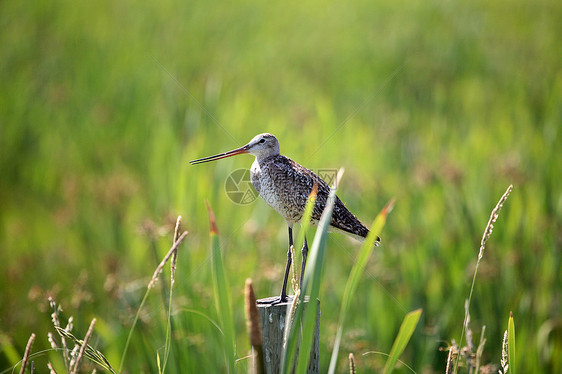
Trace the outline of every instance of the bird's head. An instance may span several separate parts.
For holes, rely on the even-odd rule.
[[[267,157],[280,154],[279,143],[275,136],[269,133],[264,133],[255,136],[246,146],[248,148],[247,153],[254,155],[258,159],[266,158]]]
[[[250,154],[256,157],[256,159],[260,160],[271,156],[280,154],[278,141],[274,135],[268,133],[264,133],[256,136],[247,144],[237,149],[212,156],[190,161],[191,164],[197,164],[216,160],[241,154]]]

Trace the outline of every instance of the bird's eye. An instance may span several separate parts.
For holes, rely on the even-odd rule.
[[[262,138],[259,142],[261,144],[265,143],[265,139]]]

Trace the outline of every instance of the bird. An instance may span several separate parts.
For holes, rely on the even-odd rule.
[[[255,156],[250,172],[251,183],[262,199],[285,219],[288,227],[289,247],[283,282],[280,296],[271,301],[272,304],[286,302],[288,298],[286,291],[288,277],[292,261],[291,250],[293,246],[293,225],[301,221],[309,195],[316,185],[317,195],[311,218],[311,224],[317,224],[327,203],[330,189],[327,183],[315,173],[287,157],[280,154],[279,142],[275,136],[269,133],[263,133],[257,135],[244,146],[230,151],[190,161],[192,165],[204,163],[243,154],[249,154]],[[369,230],[361,221],[346,208],[340,199],[336,195],[330,226],[331,231],[338,231],[361,240],[367,237]],[[308,244],[305,236],[302,251],[301,279],[302,281],[308,253]],[[376,245],[380,244],[380,238],[376,237]]]

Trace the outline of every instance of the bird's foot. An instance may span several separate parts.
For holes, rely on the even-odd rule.
[[[290,297],[286,295],[282,295],[282,296],[271,297],[257,300],[257,304],[262,305],[268,305],[272,306],[292,302],[292,297]]]

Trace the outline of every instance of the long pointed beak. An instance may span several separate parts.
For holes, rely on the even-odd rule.
[[[212,156],[202,158],[190,161],[190,164],[194,165],[197,164],[213,161],[233,156],[237,155],[242,154],[248,153],[249,148],[250,148],[248,144],[244,146],[234,150]]]

